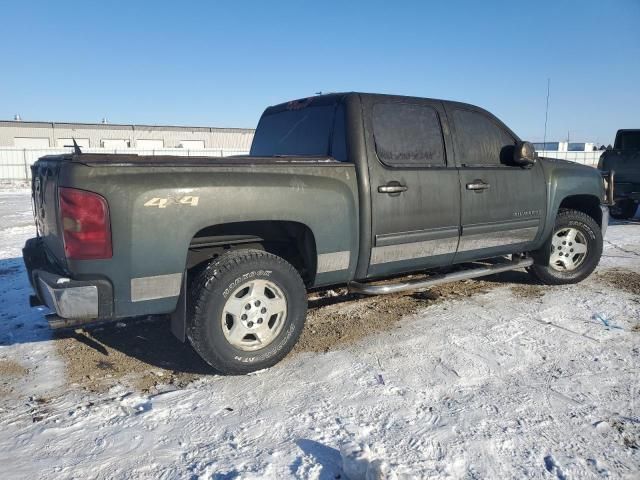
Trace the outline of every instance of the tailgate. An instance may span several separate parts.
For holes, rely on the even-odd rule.
[[[615,182],[619,183],[640,184],[640,152],[628,151],[612,151],[606,153],[602,163],[602,170],[615,170]]]
[[[42,238],[44,247],[49,255],[56,264],[63,266],[65,262],[64,247],[58,220],[58,176],[62,162],[66,161],[64,156],[42,157],[31,166],[32,180],[32,199],[34,215],[38,235]]]

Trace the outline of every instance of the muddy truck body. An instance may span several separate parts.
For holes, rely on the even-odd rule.
[[[249,155],[226,158],[75,153],[40,158],[32,167],[33,202],[38,236],[25,244],[24,258],[35,293],[32,305],[44,304],[54,312],[47,317],[52,328],[78,327],[144,315],[171,315],[171,329],[181,341],[187,340],[213,368],[224,373],[244,373],[273,365],[290,351],[304,327],[308,290],[341,284],[360,294],[392,293],[525,267],[542,282],[556,284],[579,282],[591,273],[599,261],[608,214],[602,178],[596,169],[558,160],[538,159],[533,149],[492,114],[472,105],[440,100],[372,94],[348,93],[317,96],[267,108],[260,119]],[[424,278],[396,282],[388,278],[410,272],[425,272]]]

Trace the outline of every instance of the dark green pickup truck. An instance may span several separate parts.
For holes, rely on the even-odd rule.
[[[613,150],[607,150],[601,155],[598,166],[601,171],[614,171],[614,190],[615,194],[613,199],[615,203],[610,210],[612,217],[620,219],[630,219],[636,214],[640,201],[640,129],[622,129],[617,131]]]
[[[558,284],[578,282],[591,274],[599,260],[608,217],[603,179],[596,169],[558,160],[537,158],[534,150],[494,116],[478,107],[450,101],[371,94],[348,93],[317,96],[269,107],[260,119],[249,156],[218,158],[92,154],[74,154],[43,157],[32,166],[32,190],[38,237],[28,241],[23,252],[34,290],[32,305],[45,304],[54,311],[48,318],[52,328],[72,327],[141,315],[171,314],[172,331],[182,340],[188,339],[200,355],[220,373],[243,373],[271,366],[284,357],[297,341],[305,321],[308,288],[344,284],[359,294],[376,294],[423,288],[440,283],[526,267],[543,283]],[[381,279],[413,271],[431,271],[419,280],[376,282]]]

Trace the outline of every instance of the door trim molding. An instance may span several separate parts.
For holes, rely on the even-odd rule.
[[[449,227],[442,227],[424,230],[421,230],[375,235],[375,247],[381,247],[401,244],[416,243],[431,240],[445,239],[451,237],[457,237],[459,234],[459,229],[456,225]]]
[[[492,233],[492,232],[514,230],[532,227],[538,227],[540,223],[540,218],[538,217],[508,220],[475,224],[463,225],[462,230],[462,235],[469,234]]]
[[[448,237],[409,243],[396,244],[381,246],[377,246],[372,249],[370,264],[375,265],[379,264],[413,259],[455,253],[459,239],[456,228],[456,235]]]
[[[536,239],[539,229],[539,222],[535,221],[537,225],[517,228],[503,229],[495,229],[495,225],[491,231],[486,228],[471,229],[471,233],[464,233],[470,230],[468,228],[464,230],[459,243],[457,252],[463,252],[488,248],[531,242]]]

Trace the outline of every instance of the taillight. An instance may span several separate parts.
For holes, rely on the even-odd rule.
[[[109,210],[106,200],[96,193],[70,188],[59,187],[59,201],[61,224],[63,231],[65,254],[68,259],[82,260],[93,259],[106,259],[112,257],[112,249],[110,225]]]

